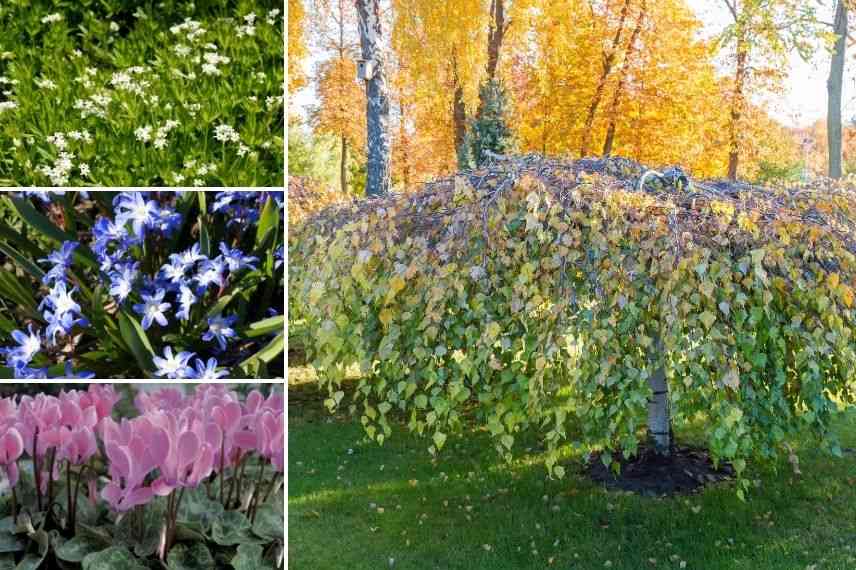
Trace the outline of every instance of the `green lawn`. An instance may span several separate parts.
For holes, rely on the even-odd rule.
[[[758,484],[745,503],[739,502],[731,486],[723,484],[696,495],[656,500],[602,489],[582,476],[582,457],[571,457],[563,481],[549,481],[537,450],[519,454],[510,467],[499,458],[483,432],[450,438],[436,462],[427,454],[428,440],[415,437],[400,425],[383,447],[366,440],[359,422],[345,416],[330,416],[322,405],[323,398],[306,379],[310,371],[292,368],[289,375],[288,556],[290,569],[551,569],[613,568],[766,569],[856,569],[856,454],[849,450],[842,460],[827,456],[808,445],[799,450],[802,477],[795,477],[786,461],[774,470],[750,465]],[[838,427],[844,447],[856,448],[856,413],[851,412]]]

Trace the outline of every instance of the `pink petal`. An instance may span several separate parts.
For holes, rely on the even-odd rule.
[[[181,472],[185,467],[195,461],[198,455],[200,444],[199,439],[195,433],[191,432],[184,432],[179,436],[178,445],[178,467]]]

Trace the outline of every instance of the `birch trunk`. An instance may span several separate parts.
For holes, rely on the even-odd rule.
[[[827,81],[828,101],[828,113],[827,124],[828,130],[829,168],[828,173],[831,178],[840,178],[842,174],[842,120],[841,113],[844,71],[846,52],[846,43],[848,27],[846,0],[838,0],[834,23],[834,32],[837,36],[834,52],[832,56],[829,76]]]
[[[367,196],[388,194],[390,179],[390,148],[388,130],[389,115],[390,111],[384,70],[381,40],[380,0],[356,0],[358,15],[362,59],[371,63],[372,71],[370,78],[366,82],[367,110],[367,179],[365,192]]]
[[[671,436],[671,421],[669,403],[668,386],[664,367],[659,366],[647,380],[653,393],[648,402],[648,433],[652,444],[657,454],[666,456],[670,454],[672,445]]]

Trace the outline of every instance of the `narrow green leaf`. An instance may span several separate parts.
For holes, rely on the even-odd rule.
[[[281,333],[256,353],[241,363],[238,367],[245,372],[250,371],[258,372],[261,363],[269,363],[280,354],[284,351],[285,343],[285,331]]]
[[[0,268],[0,292],[8,298],[31,312],[36,312],[36,303],[31,291],[21,284],[16,275],[4,269]]]
[[[9,197],[9,199],[21,219],[45,236],[61,243],[68,241],[76,241],[76,236],[65,232],[52,223],[49,219],[40,213],[27,201],[22,199]],[[88,247],[84,245],[80,245],[76,250],[74,256],[77,261],[94,268],[99,267],[94,255]]]
[[[280,315],[258,321],[247,326],[242,332],[242,336],[246,338],[253,338],[277,332],[281,332],[284,327],[284,316]]]
[[[212,252],[212,247],[210,233],[208,227],[208,214],[206,194],[204,191],[197,192],[200,210],[199,220],[200,232],[200,250],[203,255],[210,257]]]
[[[18,232],[4,226],[0,226],[0,237],[10,242],[20,251],[29,253],[32,258],[37,259],[41,259],[46,257],[46,254],[34,243],[30,240],[26,238]]]
[[[7,243],[0,241],[0,249],[4,254],[13,259],[14,262],[25,271],[31,275],[37,280],[41,282],[45,274],[45,272],[29,259],[22,254],[16,249]]]
[[[125,342],[131,350],[142,370],[148,372],[152,370],[152,359],[154,355],[154,351],[150,342],[145,332],[137,319],[123,310],[119,314],[119,324],[121,335]]]
[[[264,207],[259,220],[256,237],[256,248],[261,250],[269,238],[269,235],[278,231],[280,218],[279,211],[275,200],[271,197],[269,197]]]
[[[60,242],[69,241],[73,241],[76,239],[62,230],[55,225],[46,217],[40,213],[27,201],[23,199],[10,197],[9,199],[21,219],[47,237]]]

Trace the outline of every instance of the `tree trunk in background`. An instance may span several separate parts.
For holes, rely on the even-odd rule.
[[[606,156],[611,154],[613,146],[616,127],[616,118],[621,98],[627,82],[628,74],[627,65],[636,53],[636,43],[641,32],[642,26],[646,13],[646,0],[642,0],[634,29],[630,39],[625,50],[625,64],[621,74],[610,106],[608,127],[602,154]]]
[[[365,192],[367,196],[388,194],[390,179],[390,149],[388,131],[389,114],[390,110],[383,65],[383,57],[381,41],[380,0],[355,0],[359,18],[359,28],[362,59],[372,63],[372,73],[366,84],[367,108],[367,179]]]
[[[734,91],[732,99],[732,104],[729,131],[729,157],[727,177],[731,180],[736,180],[737,176],[739,157],[739,123],[742,117],[743,112],[744,86],[746,77],[748,53],[745,39],[738,37],[737,44],[737,58]]]
[[[827,116],[829,164],[828,175],[832,178],[840,178],[842,174],[842,119],[841,114],[846,45],[848,26],[846,0],[838,0],[834,23],[834,32],[837,36],[834,52],[832,56],[829,77],[827,82],[828,100],[828,111]]]
[[[347,143],[346,139],[343,135],[341,138],[341,149],[340,172],[340,177],[341,191],[343,195],[347,195]]]
[[[629,10],[630,0],[625,0],[621,13],[619,24],[612,42],[609,52],[605,52],[603,56],[603,69],[597,85],[594,97],[589,108],[582,135],[582,142],[580,152],[581,157],[585,157],[588,153],[591,140],[591,133],[597,109],[602,99],[605,89],[606,83],[615,59],[615,54],[618,47],[626,18]]]
[[[457,158],[458,167],[462,169],[467,167],[465,143],[466,135],[466,110],[463,98],[463,90],[458,79],[456,61],[453,60],[454,93],[453,106],[453,115],[454,137],[455,150]]]
[[[492,0],[491,5],[491,21],[488,38],[487,82],[495,79],[499,59],[500,51],[506,27],[504,15],[504,0]]]

